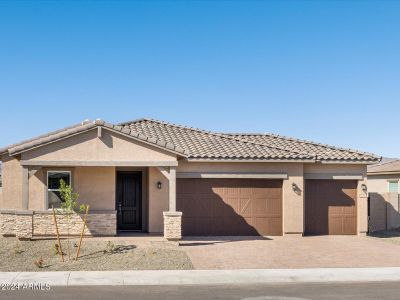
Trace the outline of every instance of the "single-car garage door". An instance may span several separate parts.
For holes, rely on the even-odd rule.
[[[182,223],[182,227],[183,235],[203,235],[213,236],[230,235],[234,236],[259,235],[282,235],[282,180],[246,179],[190,179],[177,179],[177,210],[183,212]]]
[[[357,213],[356,209],[357,189],[357,181],[349,180],[306,180],[305,185],[305,233],[312,235],[336,235],[357,234]]]

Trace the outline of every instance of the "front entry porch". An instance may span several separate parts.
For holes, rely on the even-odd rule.
[[[78,202],[90,205],[87,227],[84,234],[88,236],[114,236],[124,232],[163,234],[168,240],[177,240],[181,238],[181,213],[176,212],[176,168],[177,162],[162,162],[164,163],[132,164],[109,166],[101,163],[88,165],[80,164],[76,165],[68,164],[57,166],[51,164],[41,165],[26,164],[22,165],[22,209],[9,209],[0,211],[0,230],[2,235],[9,236],[16,236],[22,239],[29,239],[35,237],[54,236],[56,232],[51,207],[56,203],[57,193],[57,186],[49,186],[49,176],[71,176],[67,179],[79,196]],[[72,225],[69,229],[69,235],[79,235],[82,229],[83,215],[75,214],[72,219]],[[65,217],[61,214],[57,214],[60,229],[62,236],[67,233]]]
[[[61,206],[59,183],[60,178],[72,186],[79,195],[79,202],[90,206],[90,213],[99,217],[90,224],[96,230],[87,230],[86,235],[116,235],[118,230],[132,230],[153,233],[164,233],[167,238],[177,239],[181,237],[180,218],[176,212],[176,169],[179,159],[185,157],[183,149],[179,149],[168,143],[159,143],[120,126],[115,126],[98,120],[93,123],[84,123],[76,129],[67,130],[56,134],[51,138],[47,137],[39,145],[15,148],[11,155],[7,154],[1,157],[4,167],[4,182],[5,186],[1,206],[4,213],[0,213],[0,234],[12,234],[19,237],[28,238],[38,234],[35,226],[40,222],[46,230],[38,231],[44,235],[55,235],[51,221],[48,217],[52,207]],[[110,216],[104,224],[101,215]],[[77,225],[82,218],[77,213],[76,218]],[[13,220],[10,224],[6,224],[9,220]],[[170,231],[169,226],[175,227]]]

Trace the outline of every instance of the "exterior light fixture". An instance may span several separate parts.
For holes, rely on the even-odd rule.
[[[295,183],[293,182],[292,184],[292,188],[295,193],[299,195],[301,194],[301,190],[299,186]]]
[[[162,184],[159,180],[157,183],[157,188],[160,189],[162,188]]]
[[[361,184],[361,188],[363,192],[367,193],[367,185],[365,184]]]

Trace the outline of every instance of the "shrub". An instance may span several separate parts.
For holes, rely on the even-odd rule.
[[[15,244],[14,245],[14,254],[21,254],[25,251],[23,249],[22,251],[21,244],[18,240],[17,240]]]
[[[54,256],[55,255],[59,255],[60,253],[60,248],[58,244],[56,243],[54,243],[52,248]]]
[[[39,268],[44,268],[44,261],[42,257],[41,257],[33,263]]]
[[[115,249],[116,249],[115,244],[110,241],[108,241],[106,247],[105,253],[114,253]]]

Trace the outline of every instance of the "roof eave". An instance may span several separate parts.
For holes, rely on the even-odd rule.
[[[367,172],[367,175],[372,175],[370,176],[379,175],[400,175],[400,170],[396,170],[398,171],[383,171],[371,172]]]
[[[250,162],[254,163],[263,162],[274,162],[288,163],[286,162],[295,163],[313,163],[316,161],[313,159],[271,159],[263,158],[265,159],[239,158],[187,158],[188,163],[189,162],[239,162],[237,163],[244,162]]]
[[[380,160],[319,160],[318,162],[322,163],[323,164],[359,164],[370,165],[375,164]]]
[[[147,141],[147,140],[136,137],[130,134],[127,134],[119,130],[117,130],[111,127],[106,123],[100,124],[95,123],[93,126],[79,131],[68,134],[59,138],[56,138],[47,142],[31,146],[33,147],[28,147],[18,150],[12,152],[12,148],[8,149],[2,153],[2,155],[7,154],[11,156],[15,156],[28,151],[48,145],[77,135],[90,131],[97,129],[99,127],[116,133],[127,137],[137,141],[154,147],[174,154],[183,157],[187,157],[187,154],[184,152],[176,151],[167,147],[160,146],[159,144]]]

